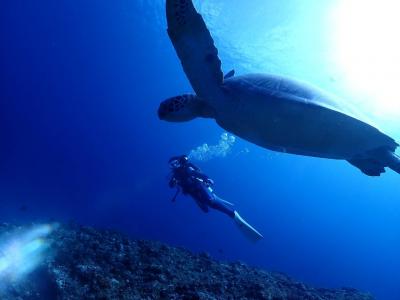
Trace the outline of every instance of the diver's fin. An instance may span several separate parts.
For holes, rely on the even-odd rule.
[[[235,74],[235,70],[233,69],[224,75],[224,79],[227,79],[233,77]]]
[[[259,232],[250,225],[239,215],[237,211],[235,211],[234,220],[237,226],[248,239],[254,242],[258,242],[257,241],[262,239],[263,237]]]

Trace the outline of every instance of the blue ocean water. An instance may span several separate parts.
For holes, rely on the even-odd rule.
[[[317,286],[332,287],[349,286],[371,292],[379,299],[391,300],[400,299],[400,200],[399,175],[391,171],[378,178],[367,177],[347,163],[271,152],[237,138],[227,156],[196,163],[215,181],[218,195],[234,203],[242,215],[264,235],[264,240],[254,246],[243,238],[229,219],[215,211],[204,215],[190,198],[179,197],[176,203],[170,203],[174,191],[168,188],[168,157],[185,153],[205,143],[217,144],[223,131],[211,120],[197,120],[180,124],[166,123],[158,120],[156,113],[160,100],[192,90],[185,76],[167,35],[163,1],[54,1],[44,0],[37,2],[7,0],[0,3],[0,222],[20,222],[60,220],[121,230],[138,238],[155,239],[199,251],[205,251],[222,260],[239,260],[271,270],[282,271],[295,278]],[[249,72],[271,72],[294,76],[311,82],[341,95],[351,94],[342,83],[339,71],[334,71],[335,62],[327,58],[330,50],[325,13],[335,5],[336,0],[239,1],[209,0],[195,2],[213,33],[225,73],[234,68],[238,74]],[[391,117],[386,120],[379,116],[374,120],[391,135],[400,139],[399,126]]]

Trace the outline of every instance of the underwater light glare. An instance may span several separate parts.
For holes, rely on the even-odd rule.
[[[44,259],[46,251],[49,247],[49,243],[46,238],[54,229],[56,225],[43,224],[45,225],[38,225],[28,230],[20,231],[7,235],[6,239],[0,243],[0,281],[9,280],[17,280],[35,270]]]
[[[350,89],[370,99],[370,103],[375,112],[383,115],[400,116],[400,97],[399,93],[400,75],[400,37],[399,33],[400,21],[398,14],[400,10],[400,2],[396,0],[339,0],[332,13],[333,31],[333,41],[332,41],[334,60],[339,64],[340,72],[344,74],[345,80]]]

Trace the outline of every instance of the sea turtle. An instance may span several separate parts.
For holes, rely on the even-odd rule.
[[[359,117],[349,109],[345,102],[307,84],[280,76],[263,74],[250,74],[236,77],[232,70],[224,78],[217,49],[202,17],[196,10],[191,0],[166,0],[166,10],[169,36],[196,95],[183,95],[167,99],[160,104],[158,115],[160,119],[175,122],[189,121],[197,117],[212,118],[224,129],[250,142],[271,150],[295,154],[325,158],[346,160],[369,176],[379,176],[388,167],[400,174],[400,157],[394,154],[398,144],[390,137]]]

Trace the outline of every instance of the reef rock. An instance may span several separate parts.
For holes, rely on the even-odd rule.
[[[35,270],[21,277],[11,279],[1,273],[1,258],[2,254],[0,250],[0,287],[0,299],[37,300],[56,300],[109,299],[116,300],[155,299],[241,299],[334,300],[368,300],[375,299],[369,294],[363,293],[351,288],[332,289],[316,288],[296,281],[281,273],[272,273],[236,262],[229,263],[216,261],[206,254],[195,254],[182,248],[171,247],[158,242],[131,239],[119,233],[78,226],[59,226],[45,238],[49,244],[43,259]],[[16,226],[4,224],[0,226],[0,236],[7,232],[15,232]],[[0,237],[0,242],[5,239]]]

